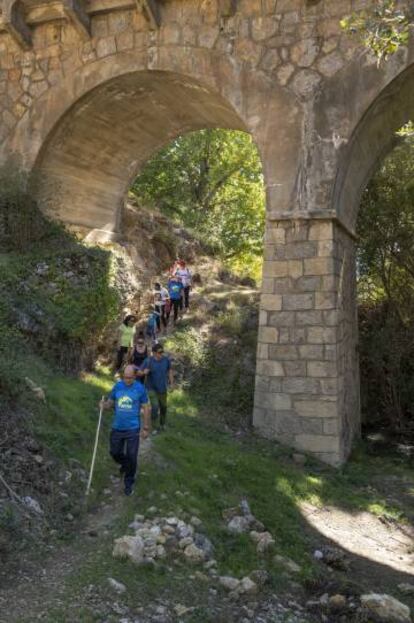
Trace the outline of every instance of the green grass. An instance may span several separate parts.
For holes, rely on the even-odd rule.
[[[189,576],[197,567],[167,559],[159,563],[156,568],[137,567],[126,561],[113,560],[111,553],[114,539],[130,532],[128,526],[136,513],[146,514],[150,506],[157,506],[159,517],[173,514],[186,518],[195,514],[202,520],[205,532],[214,544],[219,573],[242,577],[257,568],[266,568],[271,574],[271,591],[283,592],[287,581],[282,569],[273,562],[274,552],[290,557],[302,567],[298,580],[304,582],[318,574],[311,554],[320,536],[307,527],[300,510],[302,502],[311,502],[318,506],[332,505],[354,515],[367,510],[395,516],[401,515],[401,509],[392,505],[377,491],[369,486],[373,476],[384,473],[402,476],[410,474],[401,464],[392,459],[385,459],[381,463],[359,451],[343,469],[338,471],[311,460],[305,467],[296,466],[290,459],[288,450],[274,443],[250,436],[237,439],[200,418],[199,411],[190,391],[176,390],[170,396],[170,425],[167,432],[154,440],[155,457],[152,461],[142,464],[137,495],[130,499],[121,498],[110,532],[89,545],[81,563],[67,579],[63,599],[64,607],[49,611],[47,621],[71,621],[67,611],[67,604],[82,604],[83,610],[76,611],[77,619],[85,623],[101,620],[86,603],[85,588],[92,585],[99,602],[108,599],[107,577],[113,577],[127,585],[127,592],[121,600],[132,609],[152,603],[159,598],[189,605],[199,604],[198,620],[209,622],[206,610],[209,584],[200,580],[190,580]],[[56,380],[51,383],[51,402],[65,413],[70,423],[70,432],[61,422],[55,434],[62,433],[65,440],[62,454],[82,456],[77,436],[87,429],[92,439],[94,419],[93,412],[96,398],[111,380],[104,374],[81,381]],[[259,557],[248,535],[233,536],[226,531],[222,516],[223,510],[237,505],[243,497],[247,498],[254,514],[274,536],[276,542],[275,551]],[[102,439],[99,463],[102,476],[115,469],[106,463],[106,430]],[[86,543],[74,541],[73,548],[84,548]]]

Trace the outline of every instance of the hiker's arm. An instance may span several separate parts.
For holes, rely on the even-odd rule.
[[[105,399],[100,401],[100,405],[105,411],[114,407],[115,401],[109,398]]]
[[[173,370],[170,366],[168,374],[169,378],[169,385],[172,386],[173,386],[174,382],[174,375]]]

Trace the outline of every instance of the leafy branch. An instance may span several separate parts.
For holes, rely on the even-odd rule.
[[[369,9],[353,13],[341,20],[341,27],[350,34],[358,36],[366,47],[370,49],[375,55],[379,63],[398,51],[401,46],[407,45],[411,26],[413,22],[412,10],[397,7],[395,0],[377,0],[375,6]]]

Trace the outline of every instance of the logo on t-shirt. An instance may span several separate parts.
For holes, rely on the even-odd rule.
[[[119,408],[125,410],[132,410],[133,406],[133,401],[130,397],[126,396],[123,396],[119,398],[117,403],[118,407]]]

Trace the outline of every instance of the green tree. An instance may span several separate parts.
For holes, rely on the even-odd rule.
[[[368,419],[376,418],[391,425],[394,430],[405,433],[414,423],[414,259],[413,251],[414,235],[414,136],[409,126],[401,135],[399,144],[384,161],[364,192],[358,222],[358,274],[362,405]]]
[[[246,265],[262,254],[265,207],[265,197],[261,162],[256,148],[250,136],[244,132],[210,129],[187,134],[175,140],[151,159],[134,182],[131,191],[140,201],[157,208],[193,231],[205,242],[218,251],[221,257],[230,262],[241,261]]]
[[[407,44],[409,37],[409,32],[410,26],[413,22],[413,10],[408,2],[406,8],[400,8],[394,0],[376,0],[375,5],[363,11],[355,12],[341,21],[341,26],[350,33],[360,37],[365,46],[371,50],[377,57],[379,62],[395,52],[402,46]]]

